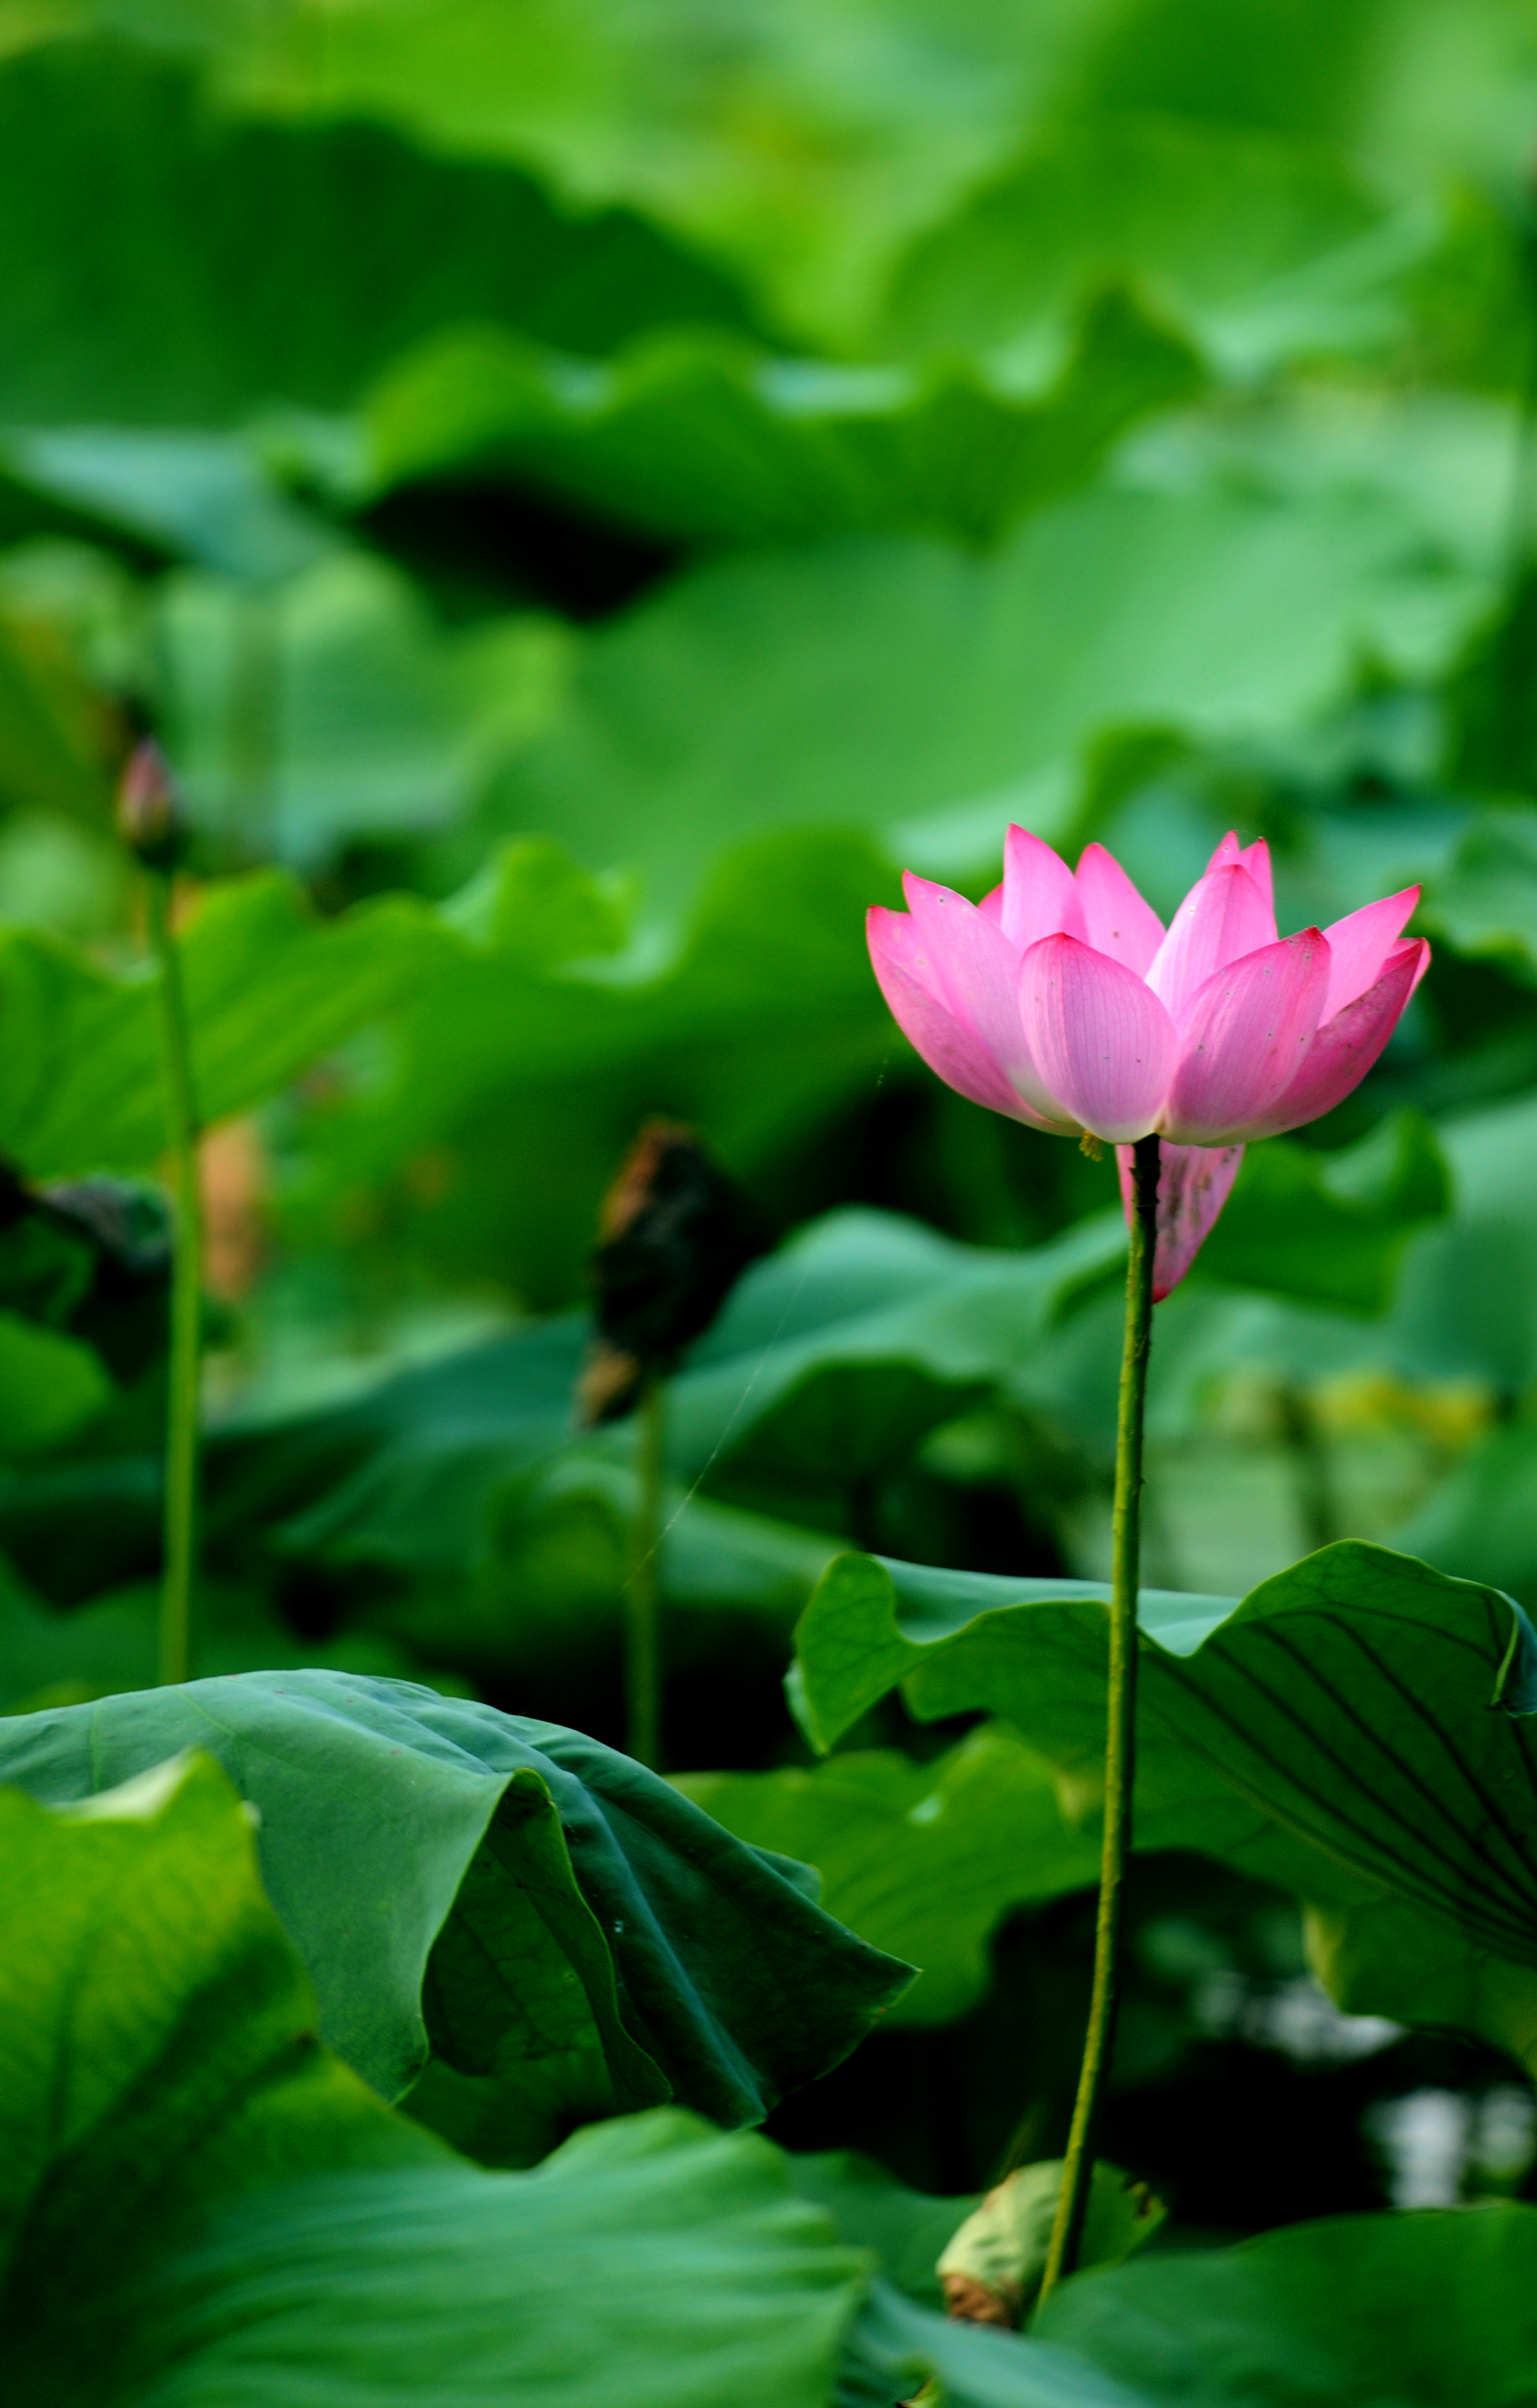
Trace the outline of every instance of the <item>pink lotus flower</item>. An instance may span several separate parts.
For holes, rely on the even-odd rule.
[[[1428,942],[1401,937],[1420,896],[1417,885],[1366,906],[1325,929],[1277,937],[1268,845],[1225,837],[1166,930],[1117,862],[1097,842],[1087,847],[1074,875],[1052,849],[1024,829],[1009,827],[1003,883],[975,907],[946,888],[906,874],[906,913],[877,907],[868,913],[869,952],[887,1003],[917,1052],[944,1081],[968,1098],[1045,1131],[1098,1138],[1119,1148],[1123,1196],[1130,1201],[1131,1143],[1155,1131],[1163,1138],[1154,1294],[1162,1297],[1181,1280],[1226,1200],[1247,1141],[1292,1129],[1327,1112],[1353,1090],[1377,1060],[1430,959]]]

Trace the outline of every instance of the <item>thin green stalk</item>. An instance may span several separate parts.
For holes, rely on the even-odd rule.
[[[1336,1541],[1342,1534],[1342,1516],[1335,1486],[1331,1454],[1310,1395],[1300,1382],[1282,1380],[1276,1390],[1282,1438],[1291,1459],[1295,1476],[1298,1514],[1306,1552],[1314,1552]]]
[[[158,1670],[162,1684],[178,1684],[188,1677],[195,1558],[199,1437],[201,1216],[196,1152],[197,1124],[192,1068],[189,1026],[178,945],[171,927],[172,876],[153,869],[147,871],[149,933],[160,969],[166,1104],[175,1206],[164,1473],[164,1566]]]
[[[626,1651],[627,1748],[633,1759],[653,1770],[661,1764],[661,1608],[659,1572],[663,1480],[664,1383],[657,1372],[648,1372],[636,1409],[636,1502],[632,1532],[631,1566],[626,1585],[627,1646]]]
[[[1131,1841],[1143,1442],[1147,1362],[1151,1338],[1160,1140],[1151,1135],[1136,1143],[1117,1446],[1103,1848],[1092,1985],[1080,2075],[1047,2259],[1039,2296],[1042,2300],[1076,2264],[1091,2182],[1098,2109],[1112,2051],[1117,2009],[1125,1870]]]

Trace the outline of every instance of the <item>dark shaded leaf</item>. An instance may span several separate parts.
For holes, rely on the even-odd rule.
[[[426,158],[377,125],[244,123],[213,108],[185,68],[124,44],[61,44],[7,59],[0,75],[0,221],[14,230],[0,282],[0,416],[17,422],[217,426],[278,403],[344,408],[392,356],[434,327],[468,316],[492,316],[548,341],[601,352],[648,324],[682,317],[742,322],[747,311],[729,280],[623,209],[583,218],[559,210],[520,169]]]
[[[460,477],[529,481],[663,538],[740,543],[804,540],[841,527],[918,528],[976,543],[995,540],[1029,510],[1089,479],[1113,443],[1139,418],[1193,397],[1204,380],[1189,348],[1119,292],[1100,296],[1055,379],[1018,388],[951,361],[928,372],[774,358],[723,334],[650,335],[606,365],[542,352],[493,329],[454,329],[391,369],[368,402],[367,493],[414,480]]]
[[[1306,1922],[1308,1955],[1314,1970],[1336,2003],[1351,2014],[1388,2016],[1400,2023],[1474,2033],[1537,2073],[1537,1971],[1463,1939],[1399,1897],[1379,1897],[1347,1907],[1310,1908]]]

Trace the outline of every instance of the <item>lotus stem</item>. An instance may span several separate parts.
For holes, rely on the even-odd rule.
[[[160,969],[165,1096],[174,1195],[174,1219],[164,1510],[164,1565],[159,1641],[159,1677],[163,1684],[176,1684],[188,1678],[195,1564],[199,1438],[201,1310],[201,1215],[196,1149],[197,1126],[188,1018],[178,950],[171,924],[173,875],[150,868],[146,874],[149,940]]]
[[[1282,1380],[1276,1391],[1281,1433],[1294,1470],[1297,1510],[1305,1552],[1311,1553],[1335,1542],[1341,1537],[1343,1519],[1336,1492],[1331,1450],[1310,1395],[1301,1383]]]
[[[627,1752],[636,1761],[654,1770],[661,1763],[661,1603],[659,1571],[663,1485],[665,1383],[659,1372],[648,1370],[635,1411],[635,1507],[632,1529],[631,1562],[626,1586],[626,1666]]]
[[[1118,2001],[1125,1871],[1131,1846],[1134,1763],[1141,1500],[1146,1375],[1152,1324],[1160,1141],[1155,1134],[1136,1142],[1117,1441],[1103,1846],[1092,1984],[1081,2069],[1047,2259],[1039,2296],[1043,2301],[1077,2262],[1091,2181],[1099,2109],[1113,2046]]]

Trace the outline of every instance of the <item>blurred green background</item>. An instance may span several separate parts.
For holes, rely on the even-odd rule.
[[[1101,837],[1167,914],[1226,826],[1272,841],[1283,927],[1332,917],[1415,879],[1435,964],[1379,1068],[1331,1121],[1251,1152],[1231,1207],[1156,1333],[1146,1574],[1158,1584],[1233,1596],[1333,1536],[1377,1538],[1537,1603],[1537,7],[1517,0],[0,0],[0,1151],[27,1186],[0,1213],[0,1705],[88,1697],[152,1678],[164,1267],[148,1197],[102,1240],[101,1177],[153,1180],[164,1136],[138,892],[110,829],[112,787],[133,725],[161,729],[195,829],[184,910],[210,1208],[207,1518],[199,1669],[320,1661],[426,1679],[621,1740],[619,1609],[633,1488],[628,1427],[580,1437],[571,1417],[598,1199],[647,1113],[684,1118],[751,1194],[777,1239],[673,1385],[664,1551],[670,1763],[759,1772],[808,1760],[779,1688],[791,1625],[839,1546],[980,1570],[1100,1576],[1106,1567],[1121,1239],[1111,1170],[942,1091],[890,1026],[863,958],[861,917],[906,864],[980,894],[1014,816],[1069,851]],[[1294,2086],[1361,2080],[1344,2041],[1288,2058],[1259,2008],[1302,1977],[1293,1918],[1270,1894],[1153,1858],[1131,2087],[1236,2051],[1286,2145],[1328,2166],[1313,2189],[1251,2199],[1230,2166],[1193,2215],[1240,2227],[1378,2195],[1355,2093],[1316,2142]],[[914,2177],[954,2189],[983,2178],[1019,2102],[921,2106],[992,2057],[953,2017],[904,2086],[915,2130],[882,2144]],[[1008,1928],[985,2020],[1082,1974],[1088,1930],[1073,1899]],[[961,1735],[908,1727],[893,1704],[861,1737],[925,1757]],[[1072,2067],[1041,2073],[1043,2149]]]

